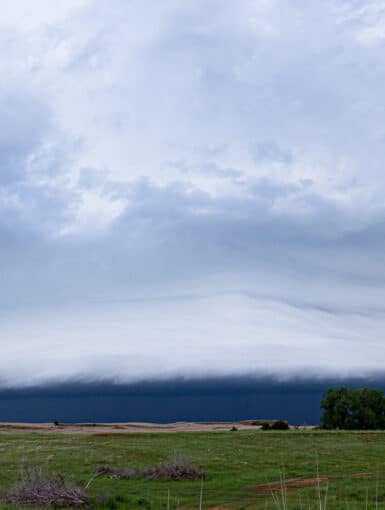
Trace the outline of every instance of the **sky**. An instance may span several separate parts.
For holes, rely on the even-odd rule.
[[[263,375],[280,379],[367,376],[383,373],[385,360],[385,236],[385,65],[385,0],[109,0],[14,0],[3,7],[0,23],[0,320],[0,387],[11,388],[76,381],[112,381],[124,383],[155,379]]]

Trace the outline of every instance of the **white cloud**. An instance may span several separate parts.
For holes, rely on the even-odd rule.
[[[17,28],[23,31],[35,30],[40,28],[41,26],[53,24],[67,17],[72,13],[74,9],[78,9],[85,6],[90,0],[69,0],[54,2],[47,0],[34,0],[33,3],[23,0],[13,0],[11,1],[4,1],[2,7],[2,13],[0,21],[0,26],[7,27]]]
[[[381,363],[384,271],[382,266],[384,211],[384,132],[383,2],[328,1],[324,2],[262,1],[222,2],[218,0],[176,1],[73,0],[60,3],[18,0],[9,5],[0,23],[0,70],[8,85],[0,89],[1,132],[0,137],[0,262],[4,268],[0,301],[3,310],[0,339],[8,348],[5,362],[15,361],[15,369],[3,371],[7,380],[16,383],[27,373],[30,381],[54,377],[53,367],[63,358],[59,376],[144,376],[205,371],[221,372],[262,370],[286,371],[376,369]],[[181,295],[199,294],[200,300],[174,300],[154,305],[151,297],[175,293]],[[143,305],[93,305],[93,301],[132,299],[141,296]],[[33,356],[25,356],[27,330]],[[77,364],[73,361],[75,349],[80,348]],[[68,327],[52,325],[68,320]],[[87,327],[81,327],[82,317],[87,317]],[[38,321],[31,310],[40,309]]]
[[[309,311],[265,299],[252,299],[243,295],[227,294],[203,297],[170,299],[155,299],[149,302],[133,301],[124,303],[105,303],[84,308],[80,313],[75,309],[49,310],[49,319],[46,311],[37,310],[30,315],[19,314],[18,320],[3,323],[0,340],[5,345],[0,366],[4,385],[29,385],[37,381],[42,382],[77,380],[96,380],[101,377],[107,377],[116,381],[127,382],[156,377],[257,374],[271,374],[286,378],[295,374],[304,376],[310,373],[316,377],[321,375],[356,376],[381,371],[383,346],[378,338],[384,323],[377,318],[340,314],[335,315],[321,310]],[[362,358],[362,335],[365,331],[365,364]]]

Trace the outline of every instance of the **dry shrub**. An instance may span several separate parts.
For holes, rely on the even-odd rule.
[[[125,479],[133,479],[138,477],[139,475],[137,472],[131,469],[123,470],[125,469],[116,469],[106,466],[99,466],[94,473],[94,477],[104,476],[108,476],[112,478]]]
[[[21,484],[7,491],[2,497],[2,501],[9,504],[21,506],[58,507],[81,507],[87,504],[89,499],[86,491],[78,487],[71,487],[66,485],[63,476],[59,475],[52,477],[45,477],[42,472],[41,468],[35,466],[24,475]]]
[[[148,479],[153,480],[188,480],[201,479],[205,477],[205,474],[202,469],[194,464],[190,458],[176,455],[174,455],[171,459],[165,462],[149,468],[147,468],[142,471],[142,475]]]
[[[202,469],[194,464],[190,458],[181,456],[174,455],[171,459],[163,463],[138,471],[111,468],[107,466],[99,466],[94,473],[93,478],[94,479],[100,476],[108,476],[112,478],[127,479],[132,479],[142,477],[152,480],[188,480],[201,479],[205,477],[205,475]]]

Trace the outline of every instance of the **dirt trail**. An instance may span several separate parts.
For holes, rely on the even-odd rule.
[[[369,479],[374,477],[374,473],[355,473],[351,474],[344,474],[314,477],[315,478],[296,478],[288,479],[281,481],[275,481],[257,485],[255,488],[258,494],[268,494],[274,492],[278,492],[283,489],[287,490],[291,490],[304,488],[310,486],[315,486],[333,479],[340,478],[356,478]]]
[[[297,478],[289,479],[282,481],[276,481],[264,484],[260,484],[256,486],[256,490],[258,494],[264,494],[281,491],[284,487],[286,491],[287,490],[298,489],[303,488],[309,486],[314,486],[320,483],[329,481],[329,477],[325,476],[319,476],[321,477],[303,479]]]

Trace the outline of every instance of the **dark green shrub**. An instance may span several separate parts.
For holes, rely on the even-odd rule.
[[[271,425],[271,430],[289,430],[289,425],[287,421],[282,420],[278,420]]]
[[[276,420],[278,421],[270,422],[263,422],[261,425],[262,430],[289,430],[289,425],[287,421],[281,420]]]

